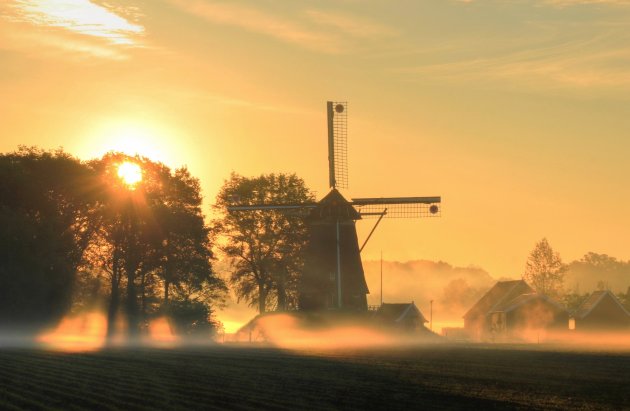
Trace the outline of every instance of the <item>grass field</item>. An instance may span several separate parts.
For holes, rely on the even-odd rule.
[[[119,349],[88,353],[64,353],[30,349],[0,349],[0,409],[112,410],[172,409],[177,410],[204,409],[550,409],[630,409],[630,353],[609,353],[562,351],[542,347],[430,345],[432,346],[310,353],[244,346],[223,346],[172,350],[150,349]]]

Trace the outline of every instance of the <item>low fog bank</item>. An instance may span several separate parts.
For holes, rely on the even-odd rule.
[[[0,348],[37,348],[55,351],[74,352],[83,352],[96,351],[107,348],[130,348],[134,347],[171,348],[215,345],[217,337],[216,333],[208,333],[193,335],[187,335],[177,331],[177,327],[166,317],[157,317],[149,320],[141,333],[135,336],[130,336],[128,324],[122,318],[117,321],[114,332],[108,336],[108,330],[107,317],[105,311],[90,311],[65,315],[58,324],[40,330],[29,328],[4,328],[0,330]]]
[[[269,313],[256,317],[233,334],[220,333],[212,337],[187,337],[176,334],[166,318],[157,318],[149,324],[148,332],[134,339],[127,336],[124,324],[120,323],[120,330],[111,338],[107,338],[105,316],[99,311],[65,317],[58,326],[45,331],[34,337],[28,333],[5,330],[0,330],[0,348],[42,349],[65,352],[92,352],[108,349],[149,348],[154,349],[192,349],[225,346],[235,348],[272,348],[309,353],[321,352],[330,354],[361,350],[391,350],[427,347],[460,349],[464,348],[557,351],[620,352],[630,352],[630,330],[618,332],[603,330],[595,332],[579,332],[574,330],[554,331],[532,328],[490,341],[476,342],[447,338],[420,326],[412,330],[399,328],[375,320],[374,313],[345,313],[331,312],[309,313],[300,312],[282,313]]]
[[[240,347],[269,347],[306,352],[342,353],[357,350],[386,350],[409,349],[425,347],[460,349],[464,348],[514,350],[630,352],[630,330],[617,332],[603,330],[599,332],[553,331],[531,328],[504,338],[498,338],[493,341],[473,342],[466,340],[454,340],[438,335],[423,327],[413,330],[404,330],[391,325],[380,323],[368,314],[346,313],[295,313],[269,313],[256,317],[237,332],[227,337],[225,344]]]
[[[269,313],[257,316],[231,336],[225,341],[233,343],[243,343],[287,349],[314,350],[364,349],[437,343],[447,341],[423,327],[412,330],[401,329],[381,322],[372,313],[332,312],[313,312]]]

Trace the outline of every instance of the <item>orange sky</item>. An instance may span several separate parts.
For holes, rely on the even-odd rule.
[[[325,100],[349,100],[349,196],[443,196],[442,219],[384,221],[364,251],[365,259],[378,259],[381,249],[388,260],[430,259],[483,267],[496,277],[519,277],[530,249],[544,236],[569,262],[592,250],[630,260],[630,214],[625,210],[630,197],[627,186],[630,121],[630,3],[612,0],[437,1],[388,3],[374,0],[305,2],[181,0],[7,0],[0,5],[0,107],[2,119],[1,151],[12,151],[22,144],[52,148],[61,147],[82,158],[92,158],[112,149],[140,153],[175,167],[186,164],[201,180],[208,210],[219,187],[232,170],[248,176],[270,172],[296,172],[321,196],[327,191]],[[373,222],[359,223],[359,238],[364,238]]]

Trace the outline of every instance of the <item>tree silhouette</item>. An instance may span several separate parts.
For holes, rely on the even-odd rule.
[[[0,155],[0,289],[0,327],[31,326],[38,328],[58,321],[71,307],[87,309],[95,306],[96,300],[105,300],[108,307],[108,336],[113,335],[118,312],[125,314],[131,336],[137,336],[153,316],[167,315],[185,332],[211,329],[212,304],[220,303],[227,286],[213,273],[210,231],[204,220],[199,182],[184,167],[173,171],[163,164],[138,156],[110,153],[97,160],[82,162],[60,150],[52,151],[22,147],[18,152]],[[134,162],[142,168],[143,179],[132,187],[118,176],[118,166],[124,162]]]
[[[131,338],[136,337],[152,315],[174,315],[168,308],[174,293],[179,302],[203,308],[196,311],[201,317],[196,319],[197,323],[208,322],[211,311],[210,305],[220,299],[221,295],[225,290],[225,285],[221,279],[214,275],[211,264],[212,254],[208,228],[204,223],[199,182],[184,168],[172,172],[166,165],[138,156],[132,157],[119,153],[109,153],[102,158],[92,162],[92,166],[100,177],[101,187],[101,201],[98,215],[99,229],[92,243],[91,262],[107,274],[110,292],[108,308],[108,336],[112,337],[118,312],[124,308]],[[125,186],[116,173],[116,167],[124,161],[134,162],[142,168],[143,178],[132,190]],[[121,307],[123,292],[124,286],[124,307]]]
[[[160,239],[156,250],[159,261],[157,273],[162,285],[163,297],[162,304],[163,312],[173,317],[179,317],[177,324],[188,332],[193,330],[192,322],[199,325],[201,320],[210,313],[210,302],[221,302],[227,289],[223,281],[213,273],[210,262],[213,257],[211,250],[210,229],[206,226],[201,208],[202,200],[199,181],[190,175],[187,169],[181,168],[172,173],[161,175],[161,195],[152,200],[153,215],[160,223]],[[185,322],[185,318],[191,319],[196,312],[198,319]]]
[[[537,243],[527,259],[523,278],[539,293],[546,295],[557,297],[561,294],[563,285],[564,275],[567,267],[563,263],[559,254],[552,249],[545,237]]]
[[[223,218],[215,221],[215,230],[225,240],[219,244],[222,251],[232,262],[232,271],[229,283],[234,286],[237,298],[246,300],[252,306],[257,306],[260,313],[272,308],[284,310],[297,307],[297,283],[303,262],[302,254],[308,237],[307,228],[302,216],[295,212],[265,211],[227,212],[227,206],[232,203],[247,204],[273,203],[278,204],[301,203],[314,200],[313,195],[302,180],[294,174],[269,174],[251,178],[247,178],[233,173],[229,180],[225,181],[217,197],[215,208],[224,214]]]
[[[37,327],[46,325],[59,319],[68,309],[75,279],[86,248],[94,228],[93,221],[94,191],[92,170],[63,151],[45,151],[40,149],[21,147],[17,152],[0,155],[0,248],[0,325],[6,326],[31,325]]]

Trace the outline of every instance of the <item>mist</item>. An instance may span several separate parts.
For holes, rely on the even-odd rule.
[[[428,319],[430,312],[430,301],[433,300],[433,314],[434,330],[440,332],[441,325],[452,326],[463,324],[462,316],[496,281],[488,272],[481,268],[473,266],[465,267],[458,267],[442,261],[415,260],[403,262],[393,261],[383,261],[383,303],[409,302],[413,301]],[[363,262],[366,278],[371,291],[368,297],[368,303],[372,305],[380,305],[380,261],[368,261]]]

